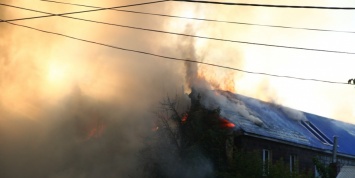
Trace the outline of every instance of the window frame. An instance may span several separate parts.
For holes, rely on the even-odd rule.
[[[263,149],[262,152],[263,169],[263,176],[266,176],[269,172],[269,167],[271,166],[269,166],[271,162],[271,157],[272,159],[271,153],[272,153],[270,149]]]
[[[289,163],[290,171],[291,173],[295,173],[298,172],[298,156],[295,154],[291,154],[289,158]]]

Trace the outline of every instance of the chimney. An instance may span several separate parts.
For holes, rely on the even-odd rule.
[[[338,138],[339,137],[335,136],[332,138],[334,139],[333,142],[333,163],[336,163],[337,161],[337,150],[338,142]]]

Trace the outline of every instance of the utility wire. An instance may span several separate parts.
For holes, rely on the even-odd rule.
[[[56,2],[54,3],[68,4],[86,7],[97,8],[98,8],[97,11],[102,10],[113,10],[117,11],[133,13],[151,15],[167,17],[179,18],[186,19],[190,19],[204,21],[218,22],[234,24],[248,25],[261,26],[278,28],[293,29],[309,30],[314,31],[332,32],[345,33],[355,33],[354,31],[348,31],[332,30],[324,29],[308,28],[296,27],[280,26],[276,25],[258,24],[239,22],[227,21],[217,20],[207,19],[197,18],[193,18],[177,16],[161,14],[151,13],[142,12],[125,10],[118,10],[117,8],[129,7],[134,6],[148,4],[156,3],[161,2],[166,2],[164,1],[158,1],[146,3],[128,5],[124,6],[120,6],[107,8],[103,8],[99,7],[84,5],[70,3],[66,3],[48,0],[43,0],[41,1]],[[19,21],[33,19],[49,17],[56,16],[64,16],[64,15],[81,13],[92,12],[90,11],[76,11],[78,12],[73,12],[58,14],[54,14],[42,16],[39,16],[24,18],[5,20],[3,20],[9,22],[12,21]],[[0,4],[1,5],[10,7],[14,7],[13,6],[1,3]]]
[[[197,61],[189,59],[178,58],[161,55],[148,52],[131,49],[121,47],[102,43],[83,39],[63,34],[54,32],[52,32],[28,26],[14,23],[10,22],[4,22],[7,23],[16,26],[18,26],[30,29],[49,34],[51,34],[68,38],[80,41],[98,45],[107,47],[119,50],[142,54],[161,58],[171,60],[200,64],[221,68],[237,71],[250,74],[264,75],[273,77],[286,78],[299,80],[310,81],[327,83],[336,84],[344,84],[349,85],[348,83],[331,81],[315,79],[305,78],[296,77],[272,74],[260,72],[254,72],[240,69],[227,66],[224,66],[216,64],[199,61]],[[4,21],[1,18],[0,21]]]
[[[112,10],[122,12],[140,14],[165,17],[175,18],[186,19],[202,21],[214,22],[232,24],[246,25],[255,26],[260,26],[276,28],[295,29],[301,30],[318,31],[327,32],[346,33],[355,33],[355,31],[348,31],[337,30],[321,29],[313,28],[293,27],[276,25],[258,24],[253,23],[249,23],[233,21],[225,21],[221,20],[205,19],[201,18],[187,17],[171,15],[162,14],[154,13],[143,12],[128,10],[114,9],[110,9]],[[101,7],[72,3],[61,2],[57,1],[47,0],[41,0],[43,1],[61,4],[65,4],[69,5],[85,7],[94,8],[103,8]]]
[[[139,30],[155,32],[182,36],[198,38],[203,39],[219,41],[236,43],[254,45],[272,47],[301,50],[313,51],[322,52],[333,53],[346,54],[350,54],[354,55],[355,53],[355,52],[338,51],[332,50],[319,49],[311,48],[296,47],[292,46],[288,46],[269,44],[252,42],[235,40],[222,39],[218,38],[209,37],[193,35],[178,33],[166,31],[158,30],[143,28],[124,25],[109,23],[91,20],[79,18],[63,15],[59,16],[61,17],[68,18],[78,20],[95,23],[108,25]],[[16,6],[9,6],[16,8],[25,10],[38,12],[47,14],[51,15],[51,13],[35,10],[30,9]],[[0,21],[1,22],[9,22],[12,20],[2,20],[4,21]],[[0,5],[2,5],[1,2]]]
[[[160,0],[158,1],[154,1],[143,3],[131,4],[127,5],[119,6],[104,8],[95,9],[91,10],[79,11],[64,13],[56,14],[52,14],[43,16],[39,16],[24,18],[15,19],[7,20],[2,20],[2,22],[6,22],[15,21],[25,20],[41,18],[56,16],[61,16],[75,14],[91,12],[97,11],[108,10],[112,9],[130,7],[144,5],[152,4],[157,3],[169,1],[170,0]],[[10,5],[6,4],[0,3],[0,5],[9,7],[18,8],[20,9],[34,11],[31,9],[29,9]],[[36,12],[43,13],[43,12],[35,10],[34,12]]]
[[[241,3],[223,2],[210,1],[192,0],[169,0],[172,1],[184,2],[197,3],[215,4],[224,5],[243,6],[251,6],[264,7],[283,8],[297,8],[316,9],[323,9],[340,10],[355,10],[355,7],[335,7],[317,6],[300,6],[282,5],[264,4],[259,4],[245,3]]]

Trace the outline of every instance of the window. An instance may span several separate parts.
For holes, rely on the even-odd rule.
[[[269,165],[271,162],[271,151],[266,149],[263,149],[263,175],[266,176],[269,172]]]
[[[297,172],[298,166],[298,159],[297,155],[290,155],[290,172],[293,173],[293,172]]]

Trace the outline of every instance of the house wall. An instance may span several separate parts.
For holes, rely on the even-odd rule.
[[[237,149],[256,151],[260,153],[260,157],[262,157],[262,150],[267,149],[271,151],[271,159],[274,164],[278,160],[283,159],[285,163],[289,165],[290,161],[290,155],[297,155],[298,165],[298,171],[310,171],[314,172],[313,158],[317,157],[320,161],[326,165],[329,165],[332,161],[332,154],[299,147],[274,141],[267,140],[250,136],[243,135],[239,135],[234,137],[234,144]],[[338,161],[340,164],[340,166],[345,165],[355,165],[355,159],[351,159],[344,157],[338,156]]]
[[[355,159],[353,159],[341,156],[337,156],[337,161],[340,167],[345,166],[355,166]],[[332,162],[332,156],[326,155],[320,155],[316,158],[318,158],[318,160],[324,164],[328,165],[329,164]]]

